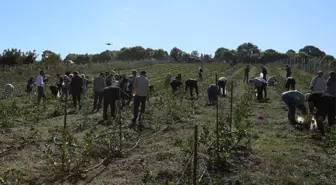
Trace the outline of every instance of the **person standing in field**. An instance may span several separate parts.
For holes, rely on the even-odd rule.
[[[127,87],[128,79],[126,78],[126,74],[122,74],[119,82],[119,87],[122,93],[121,93],[122,109],[126,104],[126,100],[128,99],[129,93],[127,91]]]
[[[266,67],[265,66],[261,66],[263,77],[264,80],[267,81],[267,78],[266,77],[268,72],[267,71]]]
[[[291,68],[287,63],[285,66],[286,74],[286,78],[290,77],[291,75]]]
[[[61,91],[63,80],[61,76],[59,75],[61,74],[57,74],[56,77],[56,85],[58,92],[56,93],[61,93]]]
[[[331,95],[336,96],[336,75],[334,71],[332,71],[329,73],[329,77],[326,84],[327,88],[326,89],[326,93],[327,93]]]
[[[134,81],[133,88],[135,92],[134,102],[134,106],[132,124],[135,124],[138,117],[139,107],[141,103],[141,111],[139,121],[141,120],[141,117],[144,112],[145,112],[146,102],[148,100],[149,90],[149,81],[146,76],[146,72],[145,71],[141,71],[140,76],[136,77]]]
[[[312,80],[310,85],[310,89],[314,92],[324,92],[326,88],[325,80],[324,80],[323,76],[323,72],[321,71],[319,71],[317,76],[315,76]]]
[[[81,109],[82,105],[81,104],[81,95],[83,88],[83,80],[78,74],[78,72],[74,72],[74,75],[72,79],[70,84],[72,97],[73,103],[74,108],[77,109],[77,104],[79,105],[79,109]]]
[[[203,74],[203,66],[202,65],[200,66],[199,67],[197,71],[199,76],[199,79],[203,79],[202,72]]]
[[[104,89],[106,86],[106,82],[104,77],[104,73],[100,73],[100,75],[94,79],[93,84],[93,92],[94,96],[93,111],[97,110],[98,112],[102,106],[103,94]],[[98,102],[98,106],[97,104]]]
[[[296,112],[296,108],[298,108],[303,114],[307,114],[307,110],[304,103],[305,101],[305,95],[302,93],[296,90],[290,90],[292,91],[287,91],[283,93],[282,92],[281,98],[285,103],[288,107],[288,120],[289,120],[291,124],[297,124],[296,117],[295,119]]]
[[[36,83],[34,81],[34,77],[30,77],[28,81],[27,80],[26,91],[29,95],[31,92],[32,92],[34,83]]]
[[[109,73],[111,72],[106,72],[105,75],[106,82],[106,86],[111,86],[113,81],[113,74]]]
[[[81,75],[82,81],[82,85],[83,83],[82,88],[82,94],[85,95],[86,94],[88,89],[87,88],[88,84],[88,80],[86,79],[85,74],[83,74]]]
[[[40,72],[36,79],[37,91],[37,102],[39,105],[42,98],[43,100],[43,104],[45,107],[45,102],[46,98],[44,88],[45,86],[44,71],[40,71]]]
[[[248,83],[249,77],[250,68],[248,64],[245,66],[244,73],[244,78],[243,82],[247,81],[245,82]]]
[[[133,98],[132,94],[133,88],[135,81],[136,76],[137,78],[137,72],[138,71],[134,70],[132,71],[132,75],[129,80],[128,87],[129,98],[127,103],[125,104],[129,105],[132,100],[132,96]]]

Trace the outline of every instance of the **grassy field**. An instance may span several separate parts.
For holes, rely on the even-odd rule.
[[[131,184],[192,184],[192,162],[194,126],[198,124],[197,181],[201,184],[280,184],[336,184],[336,156],[333,149],[325,147],[325,142],[313,139],[311,132],[297,130],[287,122],[287,108],[279,97],[283,90],[282,86],[268,88],[268,99],[263,102],[257,102],[250,86],[243,83],[243,64],[236,65],[234,78],[230,74],[229,64],[204,64],[204,79],[199,81],[200,97],[194,101],[184,96],[184,92],[172,98],[171,89],[163,84],[164,78],[169,71],[175,76],[180,72],[183,79],[197,76],[197,64],[182,64],[172,63],[160,64],[152,63],[127,62],[123,63],[95,64],[79,66],[57,66],[47,69],[40,67],[20,67],[12,69],[1,69],[0,80],[2,84],[10,82],[15,86],[15,96],[12,100],[0,100],[0,178],[0,184],[108,184],[122,185]],[[117,120],[102,121],[102,112],[91,113],[92,106],[91,89],[84,98],[82,111],[67,114],[67,126],[64,130],[64,102],[52,99],[49,89],[47,91],[48,101],[46,109],[35,105],[36,99],[35,95],[28,96],[24,91],[26,81],[29,76],[37,76],[39,70],[44,70],[53,77],[68,70],[76,70],[86,74],[91,78],[100,72],[112,69],[121,73],[131,74],[132,69],[145,70],[150,83],[154,85],[156,92],[150,96],[143,122],[145,130],[128,129],[132,116],[132,107],[126,107]],[[217,73],[218,77],[225,76],[233,83],[233,131],[239,136],[234,136],[229,130],[230,94],[226,97],[219,97],[220,146],[211,145],[216,138],[216,106],[207,106],[207,87],[215,82]],[[293,70],[293,75],[297,80],[297,89],[307,93],[312,76],[299,70]],[[283,66],[269,65],[269,75],[276,75],[281,85],[286,72],[280,70]],[[213,146],[220,149],[220,162],[214,162]],[[258,76],[261,70],[258,64],[251,68],[250,76]],[[260,114],[264,116],[263,121],[256,118]]]

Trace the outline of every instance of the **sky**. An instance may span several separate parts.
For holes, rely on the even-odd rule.
[[[11,48],[18,48],[24,51],[35,50],[40,54],[47,49],[60,54],[63,58],[69,53],[83,54],[88,53],[99,53],[105,50],[116,50],[124,47],[139,46],[154,48],[163,48],[169,52],[174,46],[188,52],[196,50],[200,53],[214,54],[217,48],[222,47],[233,49],[245,42],[251,42],[263,50],[271,48],[281,52],[285,52],[290,49],[297,51],[306,45],[314,45],[328,54],[336,56],[336,0],[202,0],[57,0],[0,0],[0,50]],[[114,45],[108,46],[104,44],[108,42]]]

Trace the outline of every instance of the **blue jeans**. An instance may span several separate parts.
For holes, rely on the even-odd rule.
[[[289,110],[288,111],[288,120],[292,122],[292,123],[296,121],[295,120],[296,109],[295,105],[293,101],[293,98],[288,96],[283,96],[282,99],[286,104],[287,105]]]

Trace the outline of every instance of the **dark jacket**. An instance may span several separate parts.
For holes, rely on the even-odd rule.
[[[330,94],[331,95],[336,96],[336,79],[334,78],[329,77],[326,84],[327,88],[326,89],[326,93]]]
[[[110,87],[106,87],[103,92],[104,101],[109,101],[120,100],[122,96],[124,97],[128,97],[128,94],[127,94],[118,87],[108,86]]]
[[[82,93],[82,90],[83,82],[82,78],[78,76],[74,76],[71,81],[70,86],[72,95],[73,94],[78,94]]]

